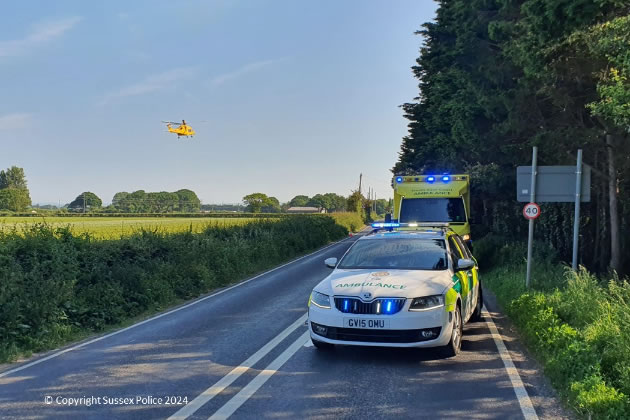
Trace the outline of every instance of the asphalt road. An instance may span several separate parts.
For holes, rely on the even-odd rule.
[[[341,256],[354,239],[347,239],[275,270],[120,331],[36,357],[17,365],[5,365],[0,368],[0,418],[69,418],[112,419],[198,418],[273,419],[314,418],[318,419],[433,418],[561,418],[566,416],[531,359],[524,352],[509,325],[488,300],[485,321],[466,325],[460,356],[444,360],[436,350],[339,347],[329,352],[316,351],[306,334],[305,317],[307,299],[312,288],[331,271],[323,265],[324,258]],[[491,328],[498,327],[493,337]]]

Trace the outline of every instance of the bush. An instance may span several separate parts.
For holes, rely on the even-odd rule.
[[[138,315],[157,310],[183,299],[190,299],[276,265],[347,235],[347,230],[328,216],[294,216],[273,221],[262,220],[242,225],[224,226],[209,226],[201,235],[189,232],[168,234],[155,231],[141,231],[118,240],[96,241],[88,234],[74,236],[67,228],[55,229],[43,224],[32,225],[26,232],[0,232],[0,361],[5,361],[23,352],[38,351],[55,346],[82,332],[98,331]]]
[[[510,317],[521,332],[526,342],[538,357],[552,383],[560,393],[579,414],[589,418],[615,419],[630,418],[630,300],[630,283],[614,278],[604,283],[583,268],[577,274],[546,255],[535,254],[531,290],[524,288],[525,262],[514,257],[523,254],[524,245],[511,243],[496,237],[479,240],[474,247],[482,267],[487,267],[483,274],[484,285],[492,289]]]

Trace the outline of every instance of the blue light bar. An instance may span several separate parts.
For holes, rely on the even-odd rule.
[[[426,178],[426,182],[430,183],[434,183],[435,181],[435,177],[433,176],[429,176]]]
[[[348,299],[344,299],[344,304],[343,309],[344,307],[344,312],[348,312],[349,308],[349,301]]]
[[[398,183],[402,183],[403,181],[403,177],[399,176],[397,177],[396,178],[396,182]]]
[[[386,312],[389,313],[391,312],[392,302],[393,301],[389,300],[387,302],[386,308]]]
[[[376,222],[378,223],[373,223],[372,226],[374,228],[396,228],[400,227],[400,223],[390,222],[384,222],[386,223],[380,222]]]
[[[441,177],[441,180],[445,183],[446,183],[450,182],[451,178],[450,176],[446,175],[445,175]]]

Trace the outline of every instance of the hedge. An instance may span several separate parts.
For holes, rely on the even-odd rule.
[[[19,235],[14,232],[0,233],[0,361],[10,360],[21,354],[52,348],[81,334],[98,331],[141,315],[156,311],[183,300],[190,299],[272,267],[347,235],[349,231],[327,216],[293,216],[276,221],[256,221],[243,225],[224,227],[210,227],[200,234],[188,232],[168,234],[150,231],[142,231],[118,240],[96,240],[87,233],[76,237],[66,228],[55,229],[43,224],[36,224]]]

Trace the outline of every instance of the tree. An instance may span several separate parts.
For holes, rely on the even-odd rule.
[[[0,192],[3,194],[0,198],[0,209],[6,209],[18,212],[23,211],[32,204],[23,168],[13,166],[5,170],[0,171]]]
[[[102,200],[95,194],[91,192],[83,192],[76,197],[68,206],[68,208],[73,209],[96,209],[102,207]]]
[[[21,212],[26,211],[27,207],[31,205],[30,197],[27,190],[21,189],[9,188],[0,189],[0,210],[8,210],[16,212]]]
[[[344,197],[335,193],[327,193],[323,195],[325,196],[328,202],[327,210],[332,212],[339,211],[345,211],[346,209],[347,199]]]
[[[330,209],[332,203],[331,202],[330,198],[324,195],[320,194],[316,194],[316,195],[312,197],[309,201],[307,205],[310,207],[314,207],[326,209]]]
[[[575,150],[582,147],[586,164],[593,166],[594,201],[583,212],[583,243],[593,243],[594,252],[583,255],[584,264],[595,270],[618,267],[625,250],[616,251],[619,236],[626,248],[630,215],[630,157],[628,137],[630,86],[628,43],[630,27],[626,0],[518,0],[440,0],[436,20],[422,26],[423,42],[414,72],[419,81],[419,93],[413,102],[402,105],[410,132],[403,138],[400,157],[393,169],[394,174],[453,171],[471,171],[472,207],[482,214],[487,230],[522,238],[527,231],[516,220],[520,210],[512,198],[516,165],[528,164],[534,144],[539,147],[539,162],[543,165],[564,165],[575,162]],[[537,223],[537,239],[547,241],[565,258],[571,258],[571,213],[560,205],[549,204],[545,210],[548,216]],[[617,206],[622,213],[616,222]]]
[[[112,206],[116,208],[117,210],[121,211],[125,211],[125,199],[129,196],[129,192],[117,192],[113,197],[112,202]]]
[[[259,213],[262,211],[262,207],[269,205],[269,198],[266,194],[260,193],[253,193],[243,197],[243,202],[247,207],[247,211],[253,213]]]
[[[5,170],[0,171],[0,189],[10,188],[17,189],[23,189],[27,190],[27,183],[24,172],[23,168],[13,166]]]
[[[308,196],[304,195],[298,195],[291,199],[288,206],[293,207],[305,207],[309,201],[310,200]]]
[[[197,195],[192,191],[188,189],[182,189],[175,192],[176,195],[179,202],[179,211],[186,212],[196,212],[200,211],[201,206],[201,202]]]
[[[281,207],[279,201],[276,197],[268,197],[266,201],[261,210],[264,213],[277,213],[281,211]]]
[[[377,199],[376,201],[375,199],[376,214],[379,215],[384,215],[388,210],[389,201],[385,199]]]
[[[361,193],[357,190],[351,193],[347,200],[347,211],[359,213],[363,218],[365,214],[364,207],[365,197],[363,197]]]

